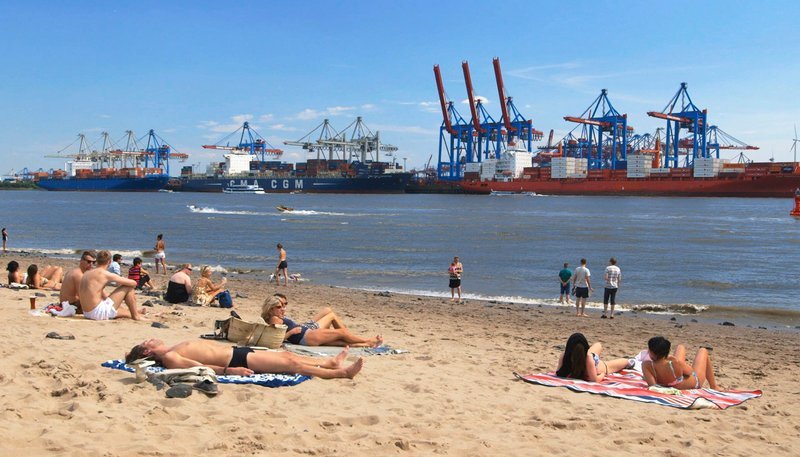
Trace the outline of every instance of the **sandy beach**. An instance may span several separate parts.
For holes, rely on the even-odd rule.
[[[153,336],[173,343],[212,331],[214,320],[226,318],[228,311],[209,307],[156,306],[148,311],[164,313],[158,320],[170,328],[152,328],[151,323],[126,320],[95,322],[80,318],[35,317],[28,314],[30,291],[0,288],[0,314],[7,327],[0,334],[0,397],[1,401],[0,455],[175,456],[209,453],[217,455],[560,455],[787,456],[800,455],[800,408],[797,403],[800,362],[798,333],[693,322],[683,315],[672,321],[627,313],[614,320],[575,317],[573,308],[543,307],[528,309],[516,305],[475,301],[457,305],[441,299],[350,290],[306,282],[279,288],[290,297],[287,315],[304,321],[325,305],[337,311],[356,334],[382,334],[389,345],[410,351],[399,355],[367,357],[363,371],[353,380],[311,380],[292,387],[275,388],[222,384],[217,398],[196,393],[185,399],[169,399],[148,383],[136,384],[132,374],[100,367],[100,362],[120,357],[135,344]],[[605,345],[605,358],[630,356],[645,348],[647,339],[657,334],[687,345],[692,356],[700,345],[711,345],[719,384],[737,389],[763,389],[763,396],[727,410],[683,410],[528,384],[515,379],[513,374],[552,371],[568,336],[576,330]],[[247,297],[234,299],[241,316],[255,319],[263,299],[277,288],[254,279],[229,276],[228,288]],[[78,262],[8,254],[0,257],[3,265],[15,258],[24,268],[31,263],[71,266]],[[75,335],[75,340],[45,339],[50,331]],[[52,291],[37,302],[55,302]],[[154,278],[163,288],[168,276]]]

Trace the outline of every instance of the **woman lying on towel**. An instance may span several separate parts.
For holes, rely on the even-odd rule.
[[[60,290],[63,270],[61,267],[47,266],[40,272],[36,264],[31,264],[27,270],[27,278],[26,283],[30,289],[43,289]]]
[[[649,355],[651,360],[642,363],[642,369],[645,380],[649,386],[658,385],[682,390],[702,388],[707,380],[711,389],[720,390],[716,382],[709,352],[707,348],[700,348],[697,353],[691,366],[686,363],[686,348],[682,345],[677,345],[673,356],[669,356],[671,342],[662,336],[652,337],[648,342]]]
[[[313,320],[305,323],[299,324],[284,316],[288,300],[284,294],[276,294],[266,299],[262,308],[262,318],[269,324],[282,324],[288,327],[285,338],[289,343],[310,346],[341,346],[364,347],[377,347],[384,343],[381,335],[371,338],[365,338],[355,335],[348,330],[341,319],[329,308],[325,308],[315,316]]]
[[[564,353],[559,358],[556,375],[560,377],[579,379],[592,382],[600,382],[609,374],[618,372],[623,369],[632,367],[634,361],[626,359],[616,359],[605,362],[599,358],[603,348],[601,343],[596,342],[590,346],[584,335],[580,333],[574,333],[568,339]]]

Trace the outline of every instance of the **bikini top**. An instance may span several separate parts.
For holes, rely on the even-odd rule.
[[[667,360],[667,363],[671,371],[674,378],[675,378],[672,382],[664,384],[668,387],[673,387],[681,383],[684,379],[683,375],[679,376],[676,375],[674,369],[673,364],[671,360]],[[653,369],[654,374],[656,374],[653,360],[652,362],[651,360],[651,365]]]

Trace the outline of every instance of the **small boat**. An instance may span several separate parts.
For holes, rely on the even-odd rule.
[[[795,191],[794,202],[795,205],[794,208],[791,212],[790,210],[790,215],[796,218],[800,218],[800,188],[799,188]]]
[[[264,188],[254,184],[231,184],[226,187],[222,188],[224,193],[249,194],[265,194]]]
[[[285,206],[283,205],[279,205],[275,207],[277,208],[276,209],[282,212],[290,212],[294,210],[294,208]]]

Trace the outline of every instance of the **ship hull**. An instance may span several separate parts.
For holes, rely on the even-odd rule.
[[[467,193],[480,194],[488,194],[493,191],[508,192],[532,192],[549,195],[603,195],[709,197],[751,197],[782,198],[791,197],[796,189],[800,187],[800,174],[776,174],[764,176],[744,176],[727,178],[659,177],[642,178],[520,179],[506,182],[496,181],[461,181],[460,185]]]
[[[403,193],[410,179],[410,173],[394,173],[393,174],[371,175],[360,177],[333,178],[313,177],[216,178],[211,177],[199,178],[182,178],[170,187],[174,190],[186,192],[224,192],[231,187],[252,186],[262,187],[265,193],[289,193],[293,192],[312,193]]]
[[[170,176],[164,175],[159,176],[135,177],[81,178],[53,178],[41,179],[36,183],[38,187],[50,191],[91,191],[100,192],[104,191],[119,192],[155,192],[166,187]]]

